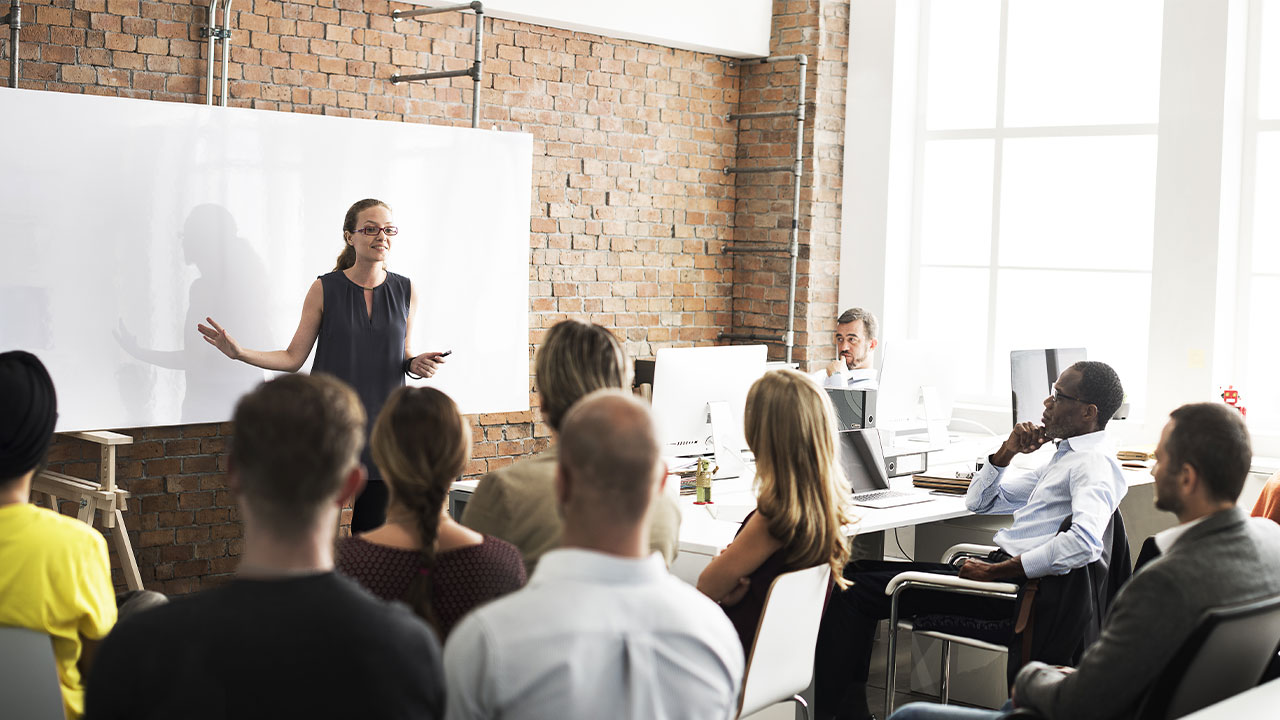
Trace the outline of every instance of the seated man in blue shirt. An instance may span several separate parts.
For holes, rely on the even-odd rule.
[[[973,480],[966,496],[966,507],[977,513],[1014,515],[1012,527],[997,532],[993,541],[1003,551],[989,561],[969,560],[959,570],[959,577],[977,580],[1023,582],[1028,579],[1064,574],[1103,556],[1105,531],[1128,486],[1105,439],[1104,427],[1123,401],[1123,388],[1114,370],[1104,363],[1085,361],[1074,364],[1060,375],[1045,403],[1041,426],[1020,422]],[[866,683],[876,624],[889,616],[891,598],[883,592],[889,581],[899,573],[911,570],[956,573],[955,569],[939,563],[909,563],[862,561],[850,564],[845,571],[854,584],[848,590],[834,595],[824,616],[817,649],[815,701],[819,717],[868,718]],[[938,593],[918,592],[901,596],[900,611],[904,617],[937,613],[987,619],[1008,619],[1014,606],[1007,600]],[[1015,455],[1033,452],[1051,440],[1060,440],[1051,462],[1031,473],[1005,473]],[[1069,516],[1071,528],[1059,534],[1059,529]]]

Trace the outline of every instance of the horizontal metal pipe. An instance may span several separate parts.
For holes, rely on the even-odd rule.
[[[786,111],[756,112],[757,113],[733,113],[726,116],[728,120],[768,118],[781,117],[796,117],[800,114],[798,110],[788,110]]]
[[[797,61],[802,65],[807,64],[807,56],[802,53],[797,55],[791,55],[773,56],[762,58],[743,59],[738,61],[741,65],[773,63],[788,61]]]
[[[757,245],[749,244],[731,244],[724,247],[723,252],[728,253],[788,253],[790,250],[788,245],[779,243],[777,244],[761,244]]]
[[[723,170],[724,174],[734,173],[743,174],[752,174],[776,172],[793,172],[793,166],[776,166],[774,167],[728,167]]]
[[[784,342],[783,336],[765,335],[750,333],[744,333],[722,332],[718,335],[718,339],[737,340],[757,340],[769,342],[780,343]]]
[[[471,2],[454,5],[429,8],[396,11],[392,13],[393,20],[397,20],[430,15],[453,11],[468,10],[477,10],[481,3],[477,2]]]
[[[395,83],[457,77],[472,75],[473,69],[469,68],[464,70],[442,71],[409,75],[394,75],[390,78],[390,82]]]

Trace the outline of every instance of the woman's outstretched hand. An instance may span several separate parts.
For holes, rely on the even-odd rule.
[[[235,360],[241,359],[242,349],[238,344],[218,323],[207,317],[208,327],[204,324],[198,324],[198,329],[205,341],[212,345],[229,358]]]

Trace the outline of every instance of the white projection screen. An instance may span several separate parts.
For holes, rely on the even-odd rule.
[[[201,340],[196,322],[211,315],[246,348],[284,349],[294,334],[307,289],[317,276],[331,270],[343,245],[341,227],[346,209],[357,199],[376,196],[391,205],[399,229],[388,260],[390,270],[410,277],[420,296],[412,344],[414,351],[453,350],[445,366],[429,383],[451,394],[465,414],[528,409],[528,247],[532,138],[526,134],[0,88],[0,136],[10,140],[0,158],[0,347],[32,351],[49,367],[58,391],[60,431],[147,427],[229,420],[237,397],[271,374],[229,359]]]

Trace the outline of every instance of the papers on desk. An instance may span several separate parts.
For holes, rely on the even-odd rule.
[[[961,495],[966,493],[971,481],[970,477],[950,475],[915,474],[912,479],[913,486],[937,492],[950,494]]]
[[[1116,457],[1124,468],[1139,469],[1149,469],[1154,458],[1154,453],[1146,449],[1130,448],[1130,449],[1117,450]]]

